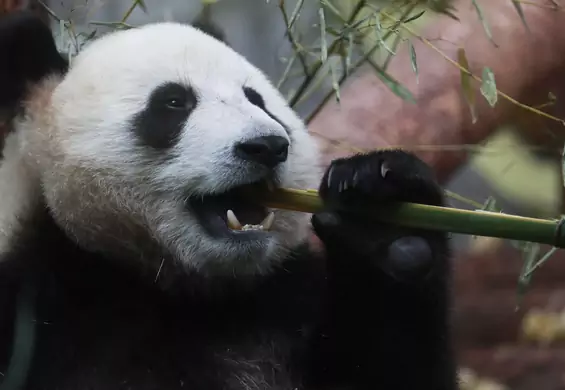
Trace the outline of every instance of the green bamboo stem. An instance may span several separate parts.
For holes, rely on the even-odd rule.
[[[520,241],[526,241],[547,244],[560,248],[565,248],[565,232],[563,228],[563,220],[539,219],[485,211],[474,211],[445,207],[432,206],[413,203],[399,203],[397,207],[391,207],[386,210],[380,210],[374,216],[376,220],[407,227],[422,228],[462,234],[503,238]],[[310,213],[314,213],[321,209],[322,204],[316,190],[278,189],[269,193],[268,199],[263,202],[269,207]],[[371,213],[370,209],[363,212]]]

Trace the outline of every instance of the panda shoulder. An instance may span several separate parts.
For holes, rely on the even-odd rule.
[[[58,51],[51,31],[48,25],[31,11],[19,11],[0,16],[0,91],[0,122],[7,124],[8,134],[3,134],[0,143],[0,261],[13,245],[23,228],[27,229],[32,225],[24,223],[39,198],[40,189],[37,180],[27,166],[21,148],[21,138],[23,134],[17,128],[17,116],[25,101],[33,97],[35,104],[30,105],[29,110],[38,109],[37,105],[44,101],[41,89],[50,87],[50,76],[64,74],[68,64]]]
[[[20,133],[11,131],[6,138],[0,161],[0,262],[11,249],[22,234],[30,234],[29,228],[34,229],[34,224],[26,223],[35,209],[40,199],[40,187],[39,182],[33,175],[24,160],[24,155],[21,150],[19,139]]]

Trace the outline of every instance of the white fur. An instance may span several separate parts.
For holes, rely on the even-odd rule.
[[[0,254],[8,251],[14,235],[18,230],[21,225],[22,220],[26,218],[39,198],[40,192],[36,179],[26,165],[21,151],[18,133],[10,133],[5,140],[3,152],[3,157],[0,161],[0,202],[2,207],[0,207]]]
[[[189,26],[173,23],[161,23],[109,34],[95,41],[76,58],[68,75],[53,89],[45,106],[29,110],[30,114],[18,125],[28,140],[26,152],[33,156],[35,168],[40,175],[47,201],[59,223],[84,246],[145,259],[154,266],[158,266],[163,255],[171,254],[182,264],[208,274],[244,274],[265,273],[293,247],[307,237],[309,215],[277,210],[273,234],[260,241],[245,245],[232,241],[212,240],[183,206],[183,200],[188,191],[195,194],[222,191],[239,184],[254,181],[259,177],[243,176],[240,163],[229,153],[235,142],[263,135],[288,136],[282,126],[245,98],[242,87],[251,87],[261,94],[268,110],[289,128],[291,145],[288,160],[279,169],[281,185],[296,188],[316,187],[320,175],[316,145],[300,119],[261,72],[224,44]],[[194,89],[199,97],[199,104],[186,123],[178,142],[170,151],[152,154],[136,143],[136,135],[131,130],[130,120],[145,104],[153,89],[167,81],[186,83]]]

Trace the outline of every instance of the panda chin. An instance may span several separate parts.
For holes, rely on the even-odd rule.
[[[258,196],[270,188],[264,181],[235,187],[226,192],[188,197],[187,206],[196,217],[203,228],[212,236],[216,238],[231,238],[235,240],[261,240],[271,235],[269,231],[273,225],[275,214],[257,201]]]

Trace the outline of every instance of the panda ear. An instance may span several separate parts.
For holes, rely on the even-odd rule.
[[[200,19],[192,22],[192,26],[200,30],[222,42],[229,45],[229,44],[226,40],[225,34],[223,30],[213,23],[210,22],[203,19]]]
[[[25,10],[6,14],[0,18],[0,110],[13,109],[25,98],[27,87],[40,81],[50,74],[64,74],[68,68],[68,64],[58,51],[50,28],[36,15],[30,11]]]

